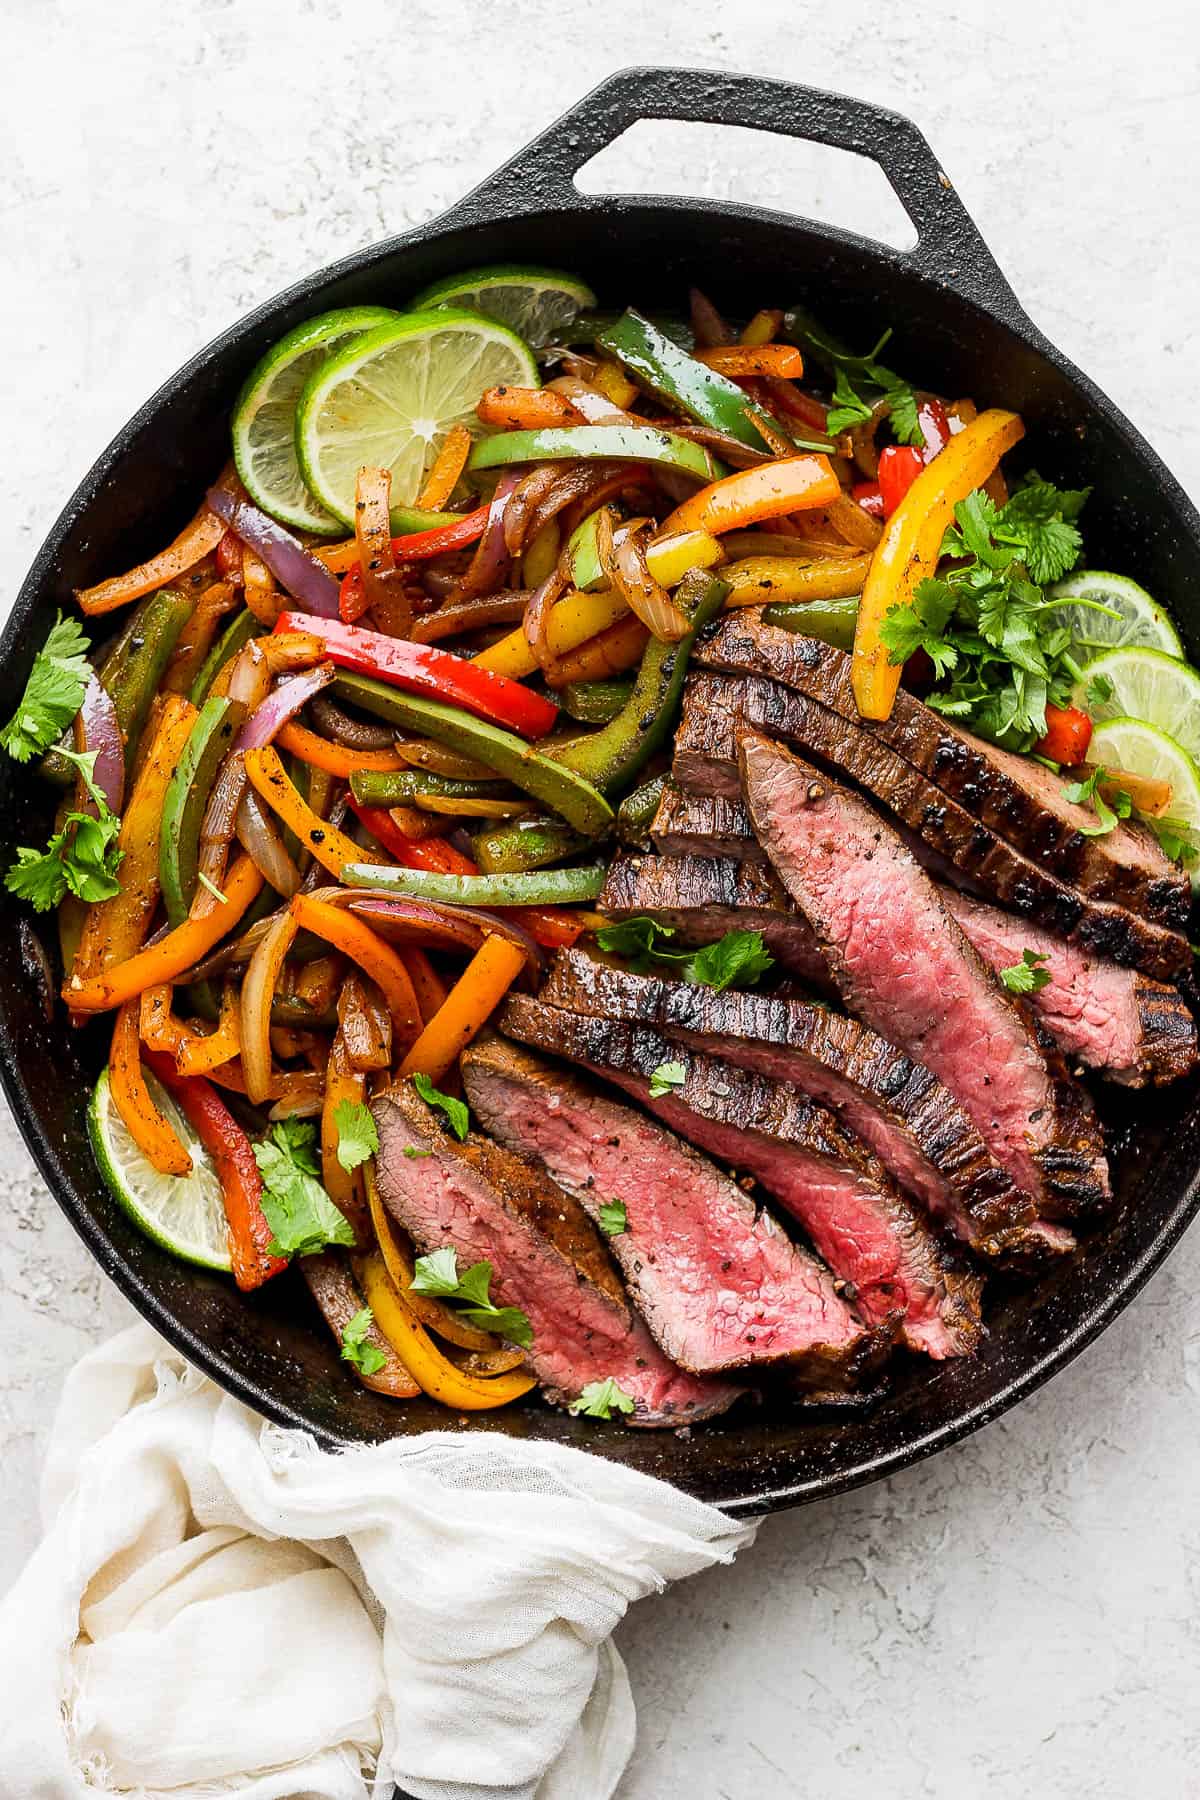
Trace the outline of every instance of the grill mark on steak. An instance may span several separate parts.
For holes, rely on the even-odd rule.
[[[634,1313],[598,1234],[581,1207],[541,1170],[474,1133],[462,1144],[448,1134],[406,1081],[373,1100],[372,1109],[379,1133],[378,1182],[383,1202],[423,1253],[452,1245],[465,1266],[485,1259],[492,1263],[492,1293],[501,1304],[520,1307],[530,1319],[534,1340],[525,1357],[550,1401],[561,1405],[577,1397],[588,1383],[611,1376],[637,1403],[629,1423],[647,1426],[677,1426],[723,1413],[743,1391],[735,1385],[686,1373],[668,1361]],[[409,1147],[426,1153],[417,1160],[404,1155]]]
[[[1093,954],[1102,954],[1161,978],[1170,978],[1191,962],[1188,939],[1118,905],[1086,898],[987,829],[876,736],[800,693],[763,677],[698,674],[691,677],[676,741],[672,773],[683,789],[731,797],[736,779],[737,743],[747,729],[797,743],[818,762],[851,781],[889,811],[919,840],[912,846],[924,861],[934,855],[938,874],[948,867],[954,879],[1047,926]]]
[[[1052,1072],[1026,1016],[983,963],[942,903],[936,888],[892,829],[862,799],[765,737],[747,734],[739,749],[747,804],[757,833],[790,892],[817,932],[835,978],[850,1009],[933,1071],[960,1101],[993,1154],[1050,1217],[1086,1215],[1109,1199],[1108,1175],[1099,1130],[1084,1091]]]
[[[685,793],[672,783],[666,783],[649,830],[651,842],[660,854],[723,858],[758,864],[767,860],[754,835],[742,800],[711,794]]]
[[[1101,837],[1086,835],[1095,815],[1064,797],[1065,780],[1035,761],[981,740],[900,688],[887,721],[862,721],[851,690],[851,658],[840,649],[767,624],[758,616],[729,614],[695,656],[699,666],[769,676],[821,704],[892,749],[997,836],[1091,898],[1122,905],[1161,924],[1186,930],[1191,896],[1187,876],[1165,853],[1147,828],[1123,823]]]
[[[861,1023],[803,999],[729,990],[721,992],[658,974],[642,974],[616,966],[575,947],[558,952],[539,998],[566,1011],[648,1025],[669,1039],[795,1087],[834,1110],[849,1129],[872,1150],[899,1183],[982,1257],[1028,1266],[1071,1246],[1060,1227],[1041,1227],[1030,1202],[991,1155],[958,1102],[928,1070]]]
[[[757,1210],[744,1192],[709,1160],[658,1123],[574,1075],[506,1041],[492,1037],[476,1041],[463,1055],[461,1069],[471,1108],[487,1130],[509,1147],[539,1159],[555,1181],[578,1199],[593,1218],[607,1201],[625,1204],[627,1227],[609,1243],[651,1333],[671,1360],[696,1374],[780,1368],[810,1392],[843,1392],[886,1351],[886,1334],[866,1332],[854,1318],[826,1270],[787,1239],[773,1219]]]
[[[509,998],[501,1027],[526,1044],[564,1056],[615,1083],[689,1141],[751,1175],[797,1219],[867,1324],[890,1328],[898,1316],[905,1346],[941,1359],[970,1353],[979,1340],[980,1277],[957,1269],[914,1208],[899,1195],[879,1161],[841,1128],[833,1114],[789,1086],[669,1043],[649,1026],[577,1014],[520,995]],[[661,1063],[674,1060],[684,1072],[683,1081],[662,1097],[650,1098],[649,1080]]]

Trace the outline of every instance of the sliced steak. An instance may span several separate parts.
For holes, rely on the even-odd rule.
[[[664,858],[636,853],[618,855],[610,865],[597,908],[614,919],[648,915],[671,927],[682,947],[705,945],[736,929],[761,931],[765,946],[781,965],[821,992],[831,991],[829,973],[810,925],[792,907],[785,889],[769,867],[744,867],[712,858]]]
[[[734,794],[736,747],[744,732],[755,731],[799,745],[825,767],[849,779],[890,812],[910,834],[914,850],[935,870],[1068,938],[1082,949],[1168,979],[1191,963],[1187,938],[1121,906],[1085,897],[979,823],[958,802],[943,795],[924,774],[863,727],[794,690],[764,678],[698,674],[692,677],[676,741],[673,772],[682,789],[730,797]]]
[[[890,1328],[897,1320],[905,1346],[940,1359],[970,1353],[979,1339],[980,1278],[956,1269],[918,1213],[901,1197],[880,1163],[839,1126],[834,1115],[788,1085],[686,1050],[647,1026],[572,1013],[524,996],[513,996],[504,1008],[502,1028],[526,1044],[564,1056],[617,1084],[692,1143],[751,1175],[797,1219],[866,1324]],[[650,1077],[664,1063],[683,1073],[668,1095],[650,1097]]]
[[[656,974],[639,974],[576,948],[558,952],[539,998],[566,1011],[651,1026],[671,1041],[794,1086],[829,1107],[874,1152],[904,1190],[912,1194],[974,1250],[987,1258],[1031,1264],[1072,1245],[1062,1227],[1039,1224],[1033,1205],[991,1155],[960,1105],[930,1072],[861,1023],[803,999],[728,990],[722,992]]]
[[[569,1073],[495,1037],[477,1042],[464,1054],[461,1067],[471,1107],[485,1128],[505,1145],[539,1158],[555,1181],[578,1198],[594,1218],[605,1203],[623,1203],[627,1228],[609,1242],[654,1338],[673,1361],[697,1374],[782,1367],[812,1391],[844,1390],[880,1354],[880,1335],[864,1332],[821,1265],[792,1244],[768,1215],[759,1213],[741,1188],[710,1161],[658,1123]]]
[[[408,1082],[402,1082],[371,1103],[380,1138],[378,1180],[384,1203],[423,1253],[453,1246],[464,1267],[485,1259],[492,1264],[492,1294],[502,1304],[520,1307],[529,1318],[534,1338],[526,1358],[550,1400],[560,1405],[577,1397],[588,1384],[612,1376],[637,1405],[630,1424],[672,1427],[725,1411],[742,1390],[728,1382],[696,1378],[668,1361],[633,1312],[597,1231],[580,1206],[540,1169],[474,1133],[462,1144],[448,1134]]]
[[[742,800],[715,795],[698,795],[684,792],[672,783],[666,783],[649,830],[649,836],[656,850],[665,855],[725,858],[740,862],[765,863],[768,859],[754,835]]]
[[[1026,948],[1043,956],[1048,983],[1028,999],[1040,1023],[1066,1055],[1112,1080],[1133,1087],[1169,1083],[1189,1073],[1197,1063],[1197,1022],[1177,989],[1081,950],[1061,938],[953,891],[945,890],[943,901],[979,954],[996,971],[1019,963]]]
[[[1047,1217],[1072,1217],[1092,1212],[1109,1198],[1108,1174],[1099,1129],[1085,1092],[1050,1068],[1031,1021],[983,963],[943,904],[936,888],[894,831],[863,800],[766,738],[750,734],[741,743],[740,758],[747,802],[757,834],[793,897],[816,931],[847,1005],[876,1030],[930,1068],[962,1104],[991,1151]]]
[[[901,688],[887,721],[861,721],[852,693],[850,657],[840,649],[767,624],[760,617],[740,612],[727,615],[712,638],[696,652],[698,663],[711,668],[769,676],[835,712],[892,749],[928,777],[941,793],[959,802],[973,818],[1064,881],[1094,899],[1123,905],[1161,924],[1186,929],[1191,890],[1185,872],[1168,859],[1153,835],[1143,827],[1123,823],[1102,837],[1086,835],[1095,815],[1065,798],[1065,780],[1039,763],[975,737]]]

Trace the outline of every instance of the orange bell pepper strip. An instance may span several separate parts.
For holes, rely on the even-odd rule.
[[[223,990],[219,1021],[215,1030],[205,1035],[198,1034],[181,1039],[175,1052],[176,1067],[181,1075],[188,1076],[208,1074],[241,1054],[240,1007],[238,991],[231,983]]]
[[[140,1038],[147,1048],[176,1058],[182,1045],[199,1036],[174,1016],[173,1009],[174,988],[168,983],[157,983],[144,989],[140,995],[138,1009]]]
[[[337,906],[299,892],[290,903],[292,913],[300,926],[323,938],[358,964],[382,991],[391,1017],[395,1041],[402,1046],[411,1045],[421,1033],[421,1017],[411,978],[397,951],[353,914]]]
[[[396,751],[384,750],[357,750],[331,742],[293,721],[289,721],[276,735],[276,744],[310,766],[318,768],[336,777],[347,780],[355,770],[398,771],[408,766]]]
[[[441,511],[448,501],[462,473],[472,446],[471,432],[464,424],[458,423],[452,426],[445,439],[416,502],[417,510],[432,512]]]
[[[399,953],[412,981],[423,1022],[428,1022],[445,1002],[448,990],[424,951],[416,946],[404,946]]]
[[[458,1368],[441,1352],[391,1281],[381,1254],[374,1252],[351,1262],[376,1324],[425,1393],[454,1410],[468,1411],[492,1409],[520,1398],[536,1385],[535,1377],[522,1371],[491,1377],[473,1376]]]
[[[322,1181],[330,1198],[352,1225],[357,1243],[365,1246],[369,1241],[368,1215],[363,1196],[360,1171],[345,1169],[337,1154],[339,1138],[336,1116],[339,1105],[344,1102],[354,1105],[363,1104],[366,1094],[366,1078],[350,1062],[340,1029],[334,1036],[326,1068],[320,1127]]]
[[[165,1175],[185,1176],[192,1171],[192,1158],[173,1125],[156,1103],[145,1080],[142,1068],[138,1024],[138,1007],[129,1000],[117,1012],[109,1055],[109,1080],[113,1102],[139,1149],[157,1171]]]
[[[640,662],[651,636],[640,620],[630,614],[574,650],[555,660],[544,672],[547,685],[557,688],[565,687],[568,683],[600,680],[628,669]]]
[[[189,619],[184,624],[161,684],[165,691],[186,694],[211,647],[221,618],[240,603],[240,595],[232,581],[224,580],[213,583],[198,596]]]
[[[201,918],[190,918],[154,944],[92,978],[83,981],[73,975],[64,985],[63,998],[71,1008],[82,1013],[111,1010],[156,984],[175,981],[201,960],[235,925],[262,887],[263,879],[249,858],[241,855],[225,879],[224,898]]]
[[[479,1032],[527,963],[524,951],[506,939],[494,935],[486,938],[443,1004],[410,1048],[399,1069],[402,1077],[422,1072],[435,1082],[444,1077],[462,1051]]]
[[[918,475],[888,521],[874,553],[860,600],[853,651],[852,687],[860,716],[881,721],[889,718],[901,677],[901,667],[893,663],[880,635],[884,620],[892,609],[909,603],[918,583],[935,572],[945,531],[953,521],[954,507],[990,477],[1003,455],[1025,435],[1019,415],[999,409],[987,409],[966,425]]]
[[[168,1058],[152,1051],[147,1057],[151,1067],[176,1102],[210,1156],[220,1180],[228,1228],[230,1254],[237,1286],[244,1291],[255,1289],[287,1267],[287,1259],[271,1254],[268,1247],[274,1235],[262,1208],[263,1185],[249,1137],[233,1117],[210,1083],[200,1078],[182,1078]]]
[[[503,385],[486,390],[476,406],[476,413],[482,423],[503,430],[533,430],[556,427],[579,422],[580,416],[567,399],[552,390]]]
[[[467,1350],[485,1352],[498,1349],[499,1339],[470,1325],[445,1302],[433,1296],[413,1292],[411,1286],[415,1271],[413,1258],[403,1240],[397,1235],[382,1199],[373,1163],[368,1161],[363,1167],[370,1219],[387,1272],[398,1292],[418,1320],[447,1341]]]
[[[700,490],[669,514],[656,535],[663,538],[684,531],[700,530],[715,535],[796,511],[825,507],[838,498],[842,490],[827,456],[817,452],[782,458],[734,473]]]
[[[692,351],[694,358],[713,370],[732,378],[771,376],[786,379],[799,379],[803,374],[804,366],[801,352],[793,346],[765,342],[759,345],[739,345],[719,346]]]
[[[179,536],[162,552],[123,575],[75,592],[75,597],[82,611],[89,616],[105,614],[172,582],[214,551],[225,535],[225,523],[204,505]]]
[[[245,752],[245,771],[250,783],[296,837],[335,878],[340,879],[347,864],[363,861],[381,862],[385,860],[357,843],[326,821],[309,806],[289,779],[278,754],[271,746]]]

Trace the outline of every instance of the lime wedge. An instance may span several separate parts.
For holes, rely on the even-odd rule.
[[[1076,692],[1076,704],[1086,707],[1095,721],[1123,716],[1144,720],[1175,739],[1191,757],[1200,758],[1200,675],[1185,663],[1159,649],[1137,648],[1111,650],[1090,662]]]
[[[1109,648],[1144,647],[1159,650],[1172,657],[1183,658],[1184,652],[1179,636],[1166,613],[1140,585],[1126,577],[1102,571],[1077,571],[1048,589],[1048,596],[1064,602],[1046,615],[1052,625],[1070,629],[1076,641],[1071,651],[1082,667]],[[1109,608],[1117,617],[1097,610],[1097,605],[1071,604],[1085,601]]]
[[[270,515],[291,526],[323,535],[340,535],[343,524],[318,504],[305,485],[295,452],[295,418],[297,402],[309,376],[346,342],[401,316],[395,311],[379,307],[356,307],[324,313],[304,322],[272,347],[249,375],[235,405],[232,424],[233,454],[238,473],[253,501]]]
[[[145,1078],[155,1101],[191,1152],[194,1169],[186,1176],[162,1175],[142,1154],[115,1107],[106,1069],[98,1079],[88,1110],[89,1137],[102,1176],[119,1204],[150,1239],[181,1259],[213,1270],[231,1270],[226,1220],[220,1182],[209,1156],[160,1083],[148,1071]]]
[[[356,476],[363,463],[391,468],[393,503],[397,507],[412,507],[443,438],[460,421],[478,430],[475,407],[485,388],[502,384],[540,386],[537,366],[527,345],[511,331],[472,312],[446,309],[404,315],[346,346],[309,376],[296,415],[296,448],[304,480],[323,506],[348,527],[353,527]]]
[[[1197,852],[1195,859],[1189,859],[1193,893],[1200,888],[1200,768],[1192,756],[1172,737],[1141,719],[1122,716],[1107,720],[1095,728],[1087,753],[1091,762],[1171,783],[1172,799],[1166,816],[1172,831]]]
[[[581,310],[595,306],[595,295],[587,285],[572,275],[550,269],[513,266],[492,266],[472,270],[430,285],[413,299],[413,311],[442,306],[473,310],[508,327],[536,349],[550,343],[570,327]]]

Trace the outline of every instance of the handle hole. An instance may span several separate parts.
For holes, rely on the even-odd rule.
[[[761,206],[766,209],[831,223],[905,252],[917,247],[916,230],[879,166],[869,159],[836,148],[740,126],[715,126],[674,120],[640,120],[632,125],[576,172],[575,185],[587,195],[680,194]]]

